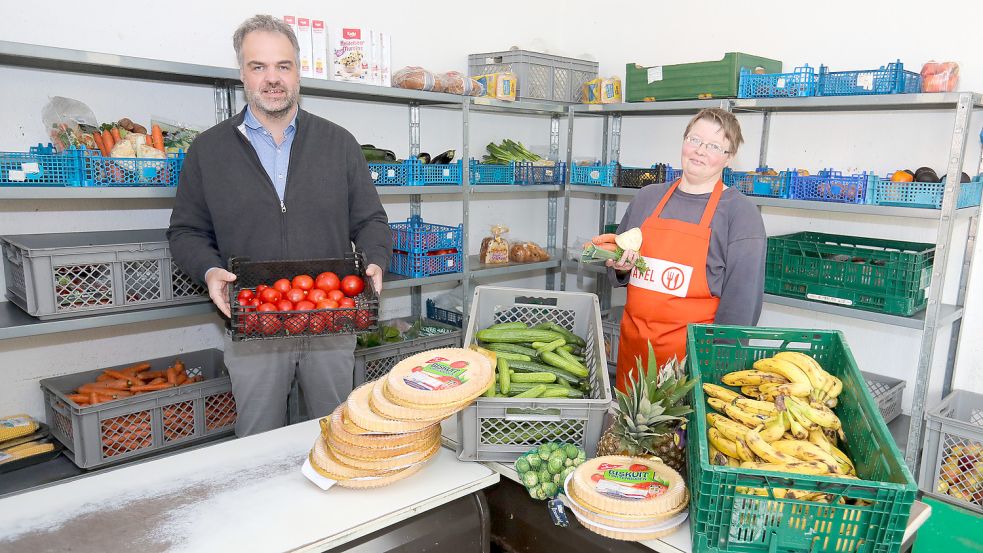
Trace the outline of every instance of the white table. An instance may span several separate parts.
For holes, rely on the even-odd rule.
[[[316,420],[90,476],[0,500],[0,552],[87,551],[325,551],[497,483],[500,475],[481,464],[459,462],[451,451],[444,449],[415,476],[387,487],[369,490],[349,490],[337,486],[323,492],[301,474],[300,468],[320,430]]]

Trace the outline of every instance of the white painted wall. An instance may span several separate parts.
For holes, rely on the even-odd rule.
[[[466,70],[466,54],[517,47],[599,60],[602,75],[623,75],[626,61],[650,65],[717,59],[726,51],[742,51],[784,60],[787,68],[804,63],[829,65],[833,70],[875,67],[899,58],[916,71],[927,58],[958,60],[962,65],[962,89],[983,90],[983,59],[976,55],[979,37],[967,27],[948,32],[947,21],[980,21],[983,6],[970,0],[946,0],[932,3],[830,0],[817,7],[768,0],[744,4],[709,0],[696,3],[585,2],[527,2],[520,7],[457,7],[379,0],[366,10],[297,0],[279,2],[275,12],[323,17],[331,24],[360,25],[390,30],[394,39],[393,66],[422,65],[435,70]],[[110,0],[95,4],[20,4],[5,7],[0,22],[0,39],[209,65],[235,66],[230,36],[236,25],[251,14],[269,12],[269,2],[139,4]],[[894,114],[780,115],[773,118],[769,161],[776,167],[871,169],[881,172],[927,164],[940,169],[946,157],[952,118],[944,113]],[[85,101],[103,121],[125,116],[144,122],[153,114],[206,127],[215,122],[210,89],[0,67],[0,80],[6,84],[0,105],[0,150],[19,150],[45,139],[39,113],[49,96],[64,95]],[[0,412],[42,413],[37,379],[221,343],[217,317],[196,318],[0,342],[0,365],[14,371],[14,385],[0,390]],[[167,225],[169,201],[9,201],[0,205],[0,234],[159,227]],[[762,325],[843,328],[863,369],[912,380],[919,336],[916,332],[768,305]],[[935,242],[934,225],[881,217],[868,220],[813,212],[767,209],[766,226],[772,234],[806,229]],[[406,108],[304,98],[304,108],[342,124],[363,141],[387,146],[406,154]],[[471,250],[476,251],[484,230],[499,221],[512,227],[514,237],[545,240],[545,198],[493,197],[471,202]],[[621,159],[625,164],[678,163],[680,137],[686,117],[626,119]],[[541,118],[477,115],[470,134],[473,151],[490,141],[510,135],[544,154],[548,140],[548,121]],[[460,148],[461,116],[453,111],[424,109],[422,131],[424,149]],[[957,386],[983,392],[983,344],[964,337],[957,367]],[[571,238],[593,234],[598,222],[597,201],[577,196],[572,205]],[[597,157],[600,152],[600,124],[596,121],[577,120],[574,157]],[[460,223],[460,204],[456,200],[425,198],[422,215],[429,221],[446,224]],[[760,118],[742,115],[747,143],[734,164],[740,170],[756,165]],[[978,336],[983,328],[983,300],[974,292],[981,277],[976,263],[963,337]],[[980,154],[978,136],[983,115],[976,114],[964,170],[975,175]],[[407,291],[386,294],[383,314],[400,315],[408,311]],[[384,198],[391,221],[407,216],[405,198]],[[540,287],[543,277],[529,277],[498,284]],[[450,286],[426,288],[427,296],[444,291]],[[914,40],[929,26],[931,40]]]

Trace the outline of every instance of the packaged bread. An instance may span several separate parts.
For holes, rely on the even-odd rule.
[[[520,241],[513,241],[510,247],[509,256],[511,262],[520,263],[532,263],[546,261],[550,259],[549,255],[544,249],[534,242]]]
[[[426,91],[434,91],[436,82],[434,74],[421,67],[415,66],[408,66],[397,71],[392,78],[392,85],[396,87]]]
[[[455,94],[471,96],[480,96],[484,95],[485,91],[484,87],[478,80],[465,75],[459,72],[453,71],[436,76],[438,86],[442,88],[444,92]]]
[[[509,242],[502,235],[508,232],[509,228],[499,225],[495,225],[491,227],[492,235],[485,237],[482,241],[479,257],[482,263],[489,264],[504,264],[509,262],[510,256],[510,251]]]

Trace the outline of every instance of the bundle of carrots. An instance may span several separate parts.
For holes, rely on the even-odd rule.
[[[101,154],[109,158],[114,147],[124,139],[120,130],[142,136],[147,146],[151,146],[161,152],[165,152],[163,132],[159,125],[153,124],[148,135],[146,128],[134,123],[127,117],[114,124],[101,124],[101,131],[97,129],[92,134],[93,139]]]
[[[67,398],[81,406],[88,406],[146,393],[168,389],[202,381],[204,376],[198,375],[193,377],[189,376],[183,363],[179,359],[164,370],[153,371],[149,363],[141,363],[117,370],[107,369],[93,382],[78,387],[74,394],[69,394]]]

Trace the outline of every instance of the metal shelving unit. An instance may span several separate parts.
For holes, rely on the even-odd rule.
[[[29,315],[11,302],[0,302],[0,340],[96,328],[130,324],[135,323],[201,315],[218,312],[210,302],[198,303],[167,307],[158,307],[139,310],[48,321],[43,321]]]
[[[906,463],[916,473],[929,379],[937,335],[946,328],[951,328],[943,395],[951,388],[952,372],[958,345],[968,279],[972,263],[980,211],[979,207],[956,209],[960,175],[965,157],[970,119],[973,111],[983,107],[983,96],[970,92],[954,93],[764,99],[711,100],[571,107],[569,116],[568,162],[572,157],[572,133],[575,115],[604,116],[602,163],[617,160],[619,155],[621,118],[625,116],[651,116],[693,114],[706,107],[719,107],[737,112],[762,113],[763,129],[759,153],[759,165],[766,165],[772,113],[821,112],[950,110],[953,116],[953,127],[946,165],[947,180],[941,209],[927,209],[831,203],[756,197],[749,198],[760,207],[795,209],[866,216],[877,216],[938,221],[933,279],[926,309],[911,317],[900,317],[847,308],[841,306],[766,294],[765,302],[883,324],[921,330],[921,342],[910,420],[916,422],[894,433],[904,432],[906,438],[897,442],[905,445]],[[956,305],[944,304],[941,300],[945,285],[948,255],[953,248],[953,222],[968,218],[969,230],[963,253]],[[638,190],[581,186],[567,186],[565,197],[568,206],[571,193],[598,195],[601,200],[600,230],[606,224],[615,222],[615,208],[617,197],[633,197]],[[610,287],[598,278],[598,293],[604,309],[610,309]],[[564,248],[564,284],[567,271],[578,271],[576,262],[568,260]],[[563,241],[567,244],[569,220],[563,222]],[[587,270],[597,275],[604,269],[590,266]]]

